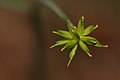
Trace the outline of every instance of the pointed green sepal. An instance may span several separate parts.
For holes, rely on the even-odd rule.
[[[83,35],[87,35],[91,33],[92,31],[98,27],[98,25],[94,26],[95,25],[91,25],[89,26],[85,29],[85,30]]]
[[[89,36],[85,36],[81,38],[82,41],[89,45],[99,47],[108,47],[108,45],[103,45],[95,38]]]
[[[67,44],[65,43],[69,42],[69,40],[60,40],[55,43],[57,44],[54,44],[54,45],[49,48],[51,48],[62,45]]]
[[[72,49],[72,50],[69,55],[69,60],[67,66],[68,68],[72,60],[75,55],[78,45],[76,44]]]
[[[89,45],[95,46],[97,42],[95,41],[97,41],[96,38],[91,37],[89,36],[85,36],[81,38],[82,41]]]
[[[72,39],[72,38],[71,34],[67,31],[61,30],[57,30],[59,31],[54,31],[52,32],[58,35],[68,39]]]
[[[66,49],[67,48],[71,48],[78,42],[75,40],[69,40],[69,42],[67,42],[67,44],[60,50],[62,51]]]
[[[107,45],[102,45],[97,39],[96,41],[96,45],[94,46],[98,47],[102,47],[107,48],[109,46]]]
[[[82,16],[79,21],[77,26],[78,28],[78,32],[82,35],[84,32],[84,17]]]
[[[93,56],[91,55],[89,50],[85,43],[81,41],[79,41],[79,44],[82,50],[86,53],[87,53],[88,56],[91,57]]]

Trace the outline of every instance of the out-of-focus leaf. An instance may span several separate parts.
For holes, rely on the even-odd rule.
[[[24,0],[5,0],[10,2],[13,3],[19,3]]]
[[[23,0],[0,0],[0,6],[10,9],[16,11],[23,13],[29,12],[28,11],[31,6],[28,2],[27,4],[27,1]]]
[[[8,3],[6,4],[16,5],[17,6],[24,3],[26,1],[24,0],[3,0],[1,1]],[[22,8],[22,5],[21,6]]]

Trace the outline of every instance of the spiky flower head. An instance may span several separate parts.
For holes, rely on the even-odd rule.
[[[57,41],[56,44],[50,47],[51,48],[62,45],[64,45],[64,47],[60,50],[63,51],[66,49],[71,49],[71,52],[69,54],[69,60],[67,66],[67,68],[70,64],[73,58],[76,53],[76,51],[78,47],[78,44],[84,52],[90,57],[92,57],[92,55],[91,55],[89,50],[87,46],[88,45],[94,46],[97,47],[108,47],[108,45],[102,45],[96,38],[89,36],[88,36],[92,31],[98,27],[98,25],[94,26],[95,25],[91,25],[86,28],[84,28],[84,17],[82,16],[79,21],[77,27],[69,25],[68,23],[67,27],[68,25],[68,31],[61,30],[53,31],[53,33],[54,33],[64,38],[64,39]]]

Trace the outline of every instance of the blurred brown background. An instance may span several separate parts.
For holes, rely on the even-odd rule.
[[[90,58],[84,53],[79,49],[74,59],[71,64],[67,69],[66,65],[68,60],[68,51],[63,52],[59,52],[61,47],[57,47],[53,49],[48,48],[55,43],[55,41],[61,38],[51,33],[54,30],[63,29],[67,30],[67,28],[61,20],[54,15],[51,11],[47,9],[43,9],[41,13],[42,14],[43,38],[43,43],[45,47],[44,52],[45,52],[43,58],[45,59],[44,63],[45,68],[44,73],[44,80],[120,80],[120,53],[119,48],[120,42],[120,19],[119,21],[120,15],[120,4],[119,6],[120,1],[118,0],[54,0],[63,10],[65,12],[75,25],[76,25],[79,19],[82,15],[85,16],[85,22],[86,26],[92,24],[96,25],[97,23],[100,27],[94,31],[91,35],[94,36],[104,44],[108,44],[110,48],[98,48],[90,47],[91,52],[93,56],[94,57]],[[0,7],[0,80],[29,80],[31,76],[31,72],[33,64],[33,58],[34,52],[33,54],[32,50],[34,47],[35,40],[35,36],[34,32],[32,28],[33,27],[31,22],[30,22],[28,14],[26,14],[12,10],[8,8],[2,7]]]

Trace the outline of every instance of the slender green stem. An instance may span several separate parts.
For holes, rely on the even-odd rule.
[[[44,6],[48,8],[54,12],[61,20],[65,22],[66,25],[68,25],[68,24],[72,26],[73,26],[72,22],[70,20],[60,8],[51,0],[39,0],[40,3]]]
[[[49,8],[52,11],[63,21],[67,26],[68,24],[70,25],[73,26],[72,22],[69,19],[65,14],[52,0],[34,0],[36,1],[45,7]],[[1,5],[0,6],[4,6],[4,7],[10,8],[14,10],[22,12],[22,13],[26,13],[28,10],[29,9],[30,5],[27,4],[27,3],[25,3],[25,1],[20,0],[16,1],[17,3],[14,4],[14,1],[9,1],[8,3],[6,0],[2,0],[0,2]],[[10,3],[10,2],[12,2]],[[4,5],[5,5],[5,6]]]

